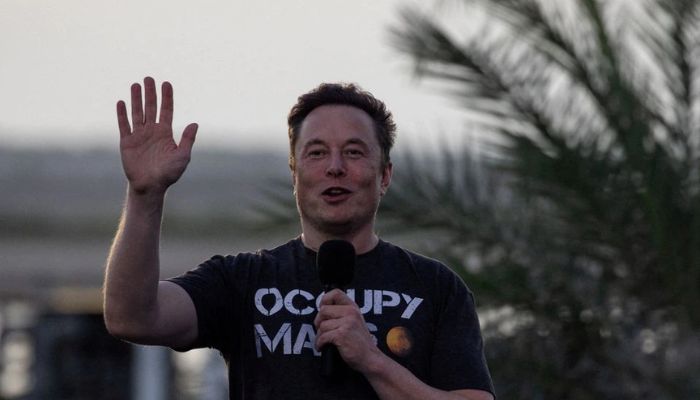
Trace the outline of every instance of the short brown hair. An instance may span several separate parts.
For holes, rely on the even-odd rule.
[[[293,171],[295,167],[295,147],[299,134],[300,127],[308,114],[318,107],[332,104],[353,106],[366,112],[374,122],[375,131],[382,153],[382,167],[388,165],[390,161],[390,151],[394,143],[396,132],[396,127],[391,113],[383,102],[375,97],[369,92],[352,83],[323,83],[314,89],[300,96],[288,114],[288,132],[290,145],[289,166]]]

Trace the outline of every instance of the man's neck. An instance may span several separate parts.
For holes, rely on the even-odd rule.
[[[305,231],[300,235],[304,246],[313,250],[317,251],[322,243],[328,240],[335,239],[340,239],[345,240],[353,244],[356,254],[363,254],[372,250],[378,244],[379,238],[372,230],[368,233],[364,233],[353,235],[342,235],[338,236],[330,235],[326,235],[314,232]]]

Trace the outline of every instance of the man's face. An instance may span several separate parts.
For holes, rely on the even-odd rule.
[[[305,230],[313,229],[320,233],[330,235],[343,235],[357,232],[362,229],[372,229],[380,198],[388,187],[391,177],[391,165],[381,168],[381,149],[376,136],[373,121],[367,113],[358,108],[345,105],[324,105],[313,110],[304,120],[299,130],[299,136],[295,145],[296,165],[293,176],[297,205]]]

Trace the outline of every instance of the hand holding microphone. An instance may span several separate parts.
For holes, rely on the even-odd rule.
[[[325,298],[334,289],[344,289],[352,280],[354,274],[355,260],[355,251],[352,244],[343,240],[330,240],[325,242],[320,246],[317,257],[317,265],[319,277],[325,293],[323,304],[332,300]],[[332,344],[330,339],[336,338],[333,331],[340,327],[343,309],[335,307],[331,312],[319,312],[315,321],[318,332],[317,343],[321,343],[322,361],[321,375],[328,378],[337,378],[340,374],[345,365],[336,345]],[[328,339],[329,343],[324,343],[324,339]],[[327,335],[322,339],[323,334]]]

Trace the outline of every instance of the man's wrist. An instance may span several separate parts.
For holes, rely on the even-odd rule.
[[[125,209],[128,215],[135,216],[140,216],[139,219],[143,218],[145,219],[141,222],[152,221],[152,217],[161,220],[164,207],[165,195],[165,191],[157,191],[141,192],[133,190],[131,187],[128,187]]]
[[[374,348],[371,354],[366,363],[364,363],[364,368],[360,371],[369,381],[371,378],[375,378],[387,372],[390,364],[395,362],[377,348]]]
[[[137,189],[129,183],[127,186],[127,197],[134,200],[138,201],[142,203],[162,203],[165,197],[166,192],[168,188]]]

